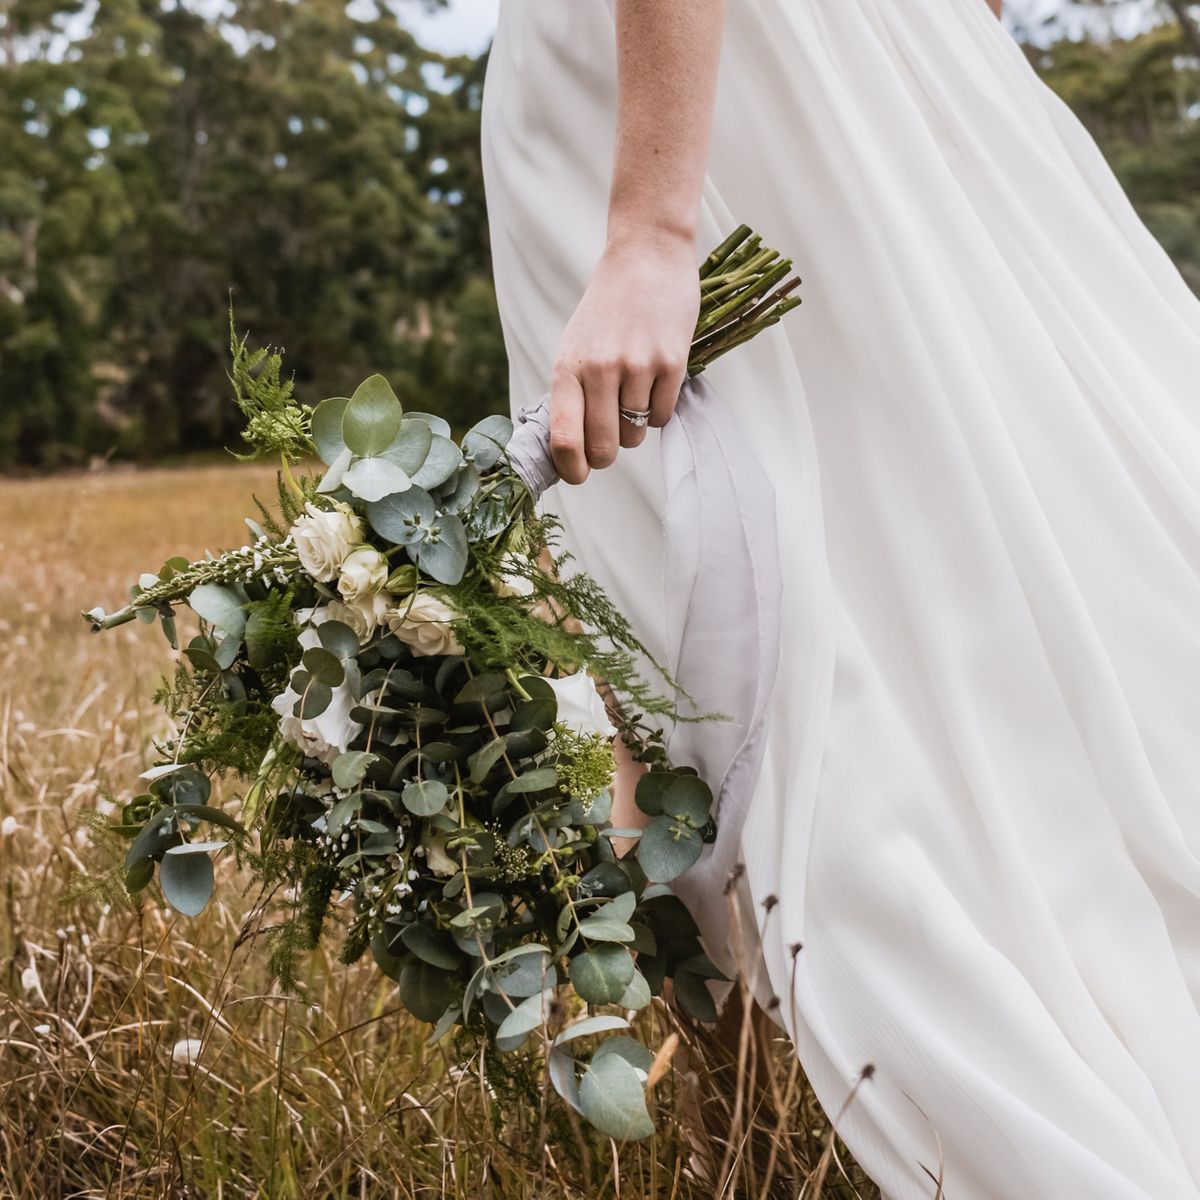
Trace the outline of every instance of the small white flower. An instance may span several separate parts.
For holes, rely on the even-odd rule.
[[[343,562],[355,546],[361,543],[363,533],[360,519],[348,505],[336,501],[330,509],[321,508],[313,502],[308,502],[305,514],[298,518],[291,530],[291,536],[302,566],[309,575],[320,582],[328,582],[336,578]]]
[[[451,623],[462,614],[445,602],[426,592],[419,592],[409,599],[386,612],[386,624],[393,634],[420,655],[458,655],[464,652],[453,633]]]
[[[202,1049],[202,1043],[200,1039],[189,1038],[177,1041],[173,1046],[170,1052],[171,1063],[178,1065],[191,1066],[197,1063],[200,1057]]]
[[[352,604],[367,600],[382,589],[388,577],[388,565],[385,557],[372,547],[361,546],[351,551],[342,562],[338,590],[345,602]]]
[[[556,693],[557,705],[557,722],[581,736],[597,734],[605,738],[616,736],[617,730],[610,720],[606,706],[591,677],[586,672],[580,671],[573,675],[558,679],[545,680]]]

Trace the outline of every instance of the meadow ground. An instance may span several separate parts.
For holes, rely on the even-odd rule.
[[[257,899],[229,861],[218,865],[217,899],[198,920],[178,919],[152,892],[134,904],[98,886],[116,862],[115,850],[90,832],[88,813],[110,814],[130,796],[164,726],[150,699],[172,658],[158,629],[136,624],[94,637],[77,614],[95,604],[117,608],[132,581],[172,555],[240,545],[251,494],[273,495],[274,473],[260,468],[215,466],[0,482],[0,1104],[0,1197],[24,1200],[75,1197],[226,1197],[569,1198],[877,1197],[835,1139],[782,1041],[766,1023],[732,1014],[718,1031],[686,1024],[662,1001],[642,1021],[654,1047],[678,1045],[651,1099],[658,1135],[621,1148],[578,1126],[544,1090],[540,1073],[475,1054],[456,1065],[452,1045],[426,1046],[427,1029],[400,1012],[392,984],[371,965],[340,966],[336,935],[306,960],[302,995],[281,995],[266,972]]]

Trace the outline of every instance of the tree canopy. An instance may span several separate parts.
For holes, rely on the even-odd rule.
[[[237,0],[220,6],[197,0],[0,0],[0,414],[0,468],[69,466],[97,455],[143,458],[231,445],[238,416],[226,380],[229,303],[254,343],[282,346],[302,393],[318,400],[377,370],[387,375],[412,407],[436,407],[461,425],[505,404],[506,370],[492,287],[478,141],[485,59],[446,58],[421,47],[386,0]],[[1151,228],[1200,292],[1200,29],[1185,2],[1170,21],[1131,40],[1077,41],[1058,35],[1026,49],[1038,70],[1091,128]]]

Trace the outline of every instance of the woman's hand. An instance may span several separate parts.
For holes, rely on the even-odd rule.
[[[699,310],[699,281],[693,238],[682,233],[657,232],[611,237],[584,295],[565,330],[551,385],[551,449],[559,477],[572,484],[582,483],[591,469],[612,465],[619,447],[635,447],[644,440],[645,430],[620,417],[618,408],[650,413],[649,424],[660,428],[672,415],[683,380]]]

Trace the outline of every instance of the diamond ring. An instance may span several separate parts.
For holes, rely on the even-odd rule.
[[[640,428],[644,427],[648,424],[650,415],[648,411],[642,410],[634,410],[619,406],[619,413],[621,417],[635,427]]]

